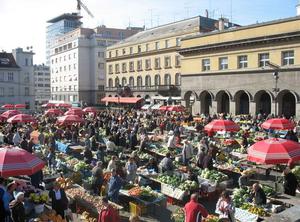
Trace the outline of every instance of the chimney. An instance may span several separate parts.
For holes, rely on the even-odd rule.
[[[218,24],[219,31],[223,31],[225,27],[225,22],[224,18],[220,18],[219,21],[219,26]]]
[[[297,16],[300,16],[300,0],[298,0],[298,2],[296,6],[296,10]]]
[[[209,13],[207,9],[205,11],[206,18],[209,18]]]

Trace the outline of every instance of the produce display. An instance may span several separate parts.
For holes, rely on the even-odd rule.
[[[79,161],[78,163],[74,165],[74,171],[78,171],[87,170],[91,167],[89,165],[82,161]]]
[[[140,153],[139,151],[138,156],[141,160],[148,160],[152,158],[153,157],[149,154],[141,152]]]
[[[269,197],[276,195],[276,191],[271,187],[266,185],[262,185],[262,188],[268,198]]]
[[[184,212],[183,208],[177,208],[172,214],[172,218],[174,221],[175,222],[184,222],[185,220]]]
[[[211,181],[213,181],[217,183],[221,183],[220,182],[228,180],[228,176],[221,172],[215,170],[211,170],[205,169],[203,170],[199,170],[198,173],[199,174],[201,178],[207,179]]]
[[[174,187],[178,187],[181,183],[181,178],[177,176],[173,175],[174,176],[163,175],[159,175],[157,179],[161,182],[169,185]]]
[[[71,179],[69,178],[58,177],[56,180],[56,182],[58,182],[61,188],[63,189],[67,188],[65,189],[72,187],[73,183]]]
[[[140,196],[142,192],[142,189],[139,187],[134,187],[132,188],[128,191],[128,193],[129,195],[135,197]]]
[[[55,210],[51,210],[49,211],[44,213],[39,216],[39,218],[42,222],[46,222],[50,221],[55,222],[67,222],[66,219],[62,219],[62,217],[61,216],[56,214]]]
[[[195,190],[199,188],[199,185],[194,181],[186,180],[178,186],[179,189],[187,191],[190,190]]]
[[[250,189],[251,188],[237,188],[235,189],[234,189],[232,198],[234,203],[235,207],[240,207],[246,202],[248,202],[248,198],[249,200],[251,194]]]
[[[208,215],[204,220],[203,218],[202,222],[218,222],[219,221],[219,217],[215,215],[210,215],[212,214]]]
[[[29,201],[30,199],[33,203],[38,204],[42,204],[47,203],[48,199],[48,195],[45,193],[31,193],[29,196]]]
[[[87,211],[84,211],[81,215],[80,219],[86,222],[97,222],[97,219],[92,217],[91,216]]]
[[[256,206],[253,205],[248,203],[244,203],[241,207],[241,209],[249,211],[251,213],[255,214],[259,216],[264,217],[270,216],[263,208]]]

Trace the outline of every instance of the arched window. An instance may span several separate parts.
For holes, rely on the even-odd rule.
[[[140,88],[142,87],[142,78],[143,77],[139,76],[137,78],[137,87]]]
[[[180,73],[176,73],[175,78],[175,84],[176,86],[180,86],[181,84],[181,74]]]
[[[165,74],[164,79],[164,85],[168,85],[167,86],[171,85],[171,78],[170,74]]]
[[[134,87],[134,79],[135,78],[131,77],[129,79],[129,85],[130,87]]]
[[[113,80],[110,78],[108,82],[108,87],[111,88],[113,87]]]
[[[119,78],[117,76],[115,79],[115,87],[118,87],[119,85]]]
[[[148,74],[145,79],[145,85],[147,88],[151,87],[151,78]]]
[[[125,77],[123,77],[122,80],[122,86],[126,86],[127,85],[127,81]]]
[[[155,75],[155,85],[157,88],[160,84],[161,86],[161,80],[160,75],[156,74],[158,75]]]

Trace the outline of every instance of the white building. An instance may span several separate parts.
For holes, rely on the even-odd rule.
[[[35,105],[40,105],[44,103],[47,103],[51,98],[50,78],[50,71],[49,67],[43,64],[41,65],[34,65],[34,73],[35,93]]]
[[[51,99],[56,100],[70,102],[83,102],[91,105],[100,103],[101,98],[105,96],[104,88],[105,84],[105,61],[106,47],[115,43],[136,33],[142,29],[113,29],[102,26],[94,29],[80,28],[74,30],[58,38],[50,51],[51,90]]]
[[[29,109],[34,109],[34,91],[33,68],[33,57],[34,53],[31,51],[25,51],[21,48],[17,48],[12,51],[12,53],[8,53],[4,52],[0,53],[0,106],[7,103],[14,104],[26,104]]]

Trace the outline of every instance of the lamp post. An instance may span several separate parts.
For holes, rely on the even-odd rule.
[[[121,96],[123,89],[122,91],[122,86],[120,85],[118,85],[117,88],[118,104],[118,108],[120,112],[120,96]]]
[[[274,98],[275,106],[275,116],[277,116],[277,109],[278,111],[277,104],[277,97],[280,90],[278,87],[279,73],[280,66],[276,64],[270,62],[266,62],[266,65],[273,69],[274,70],[273,75],[275,82],[275,88],[274,86],[273,91],[275,95],[275,100]]]

